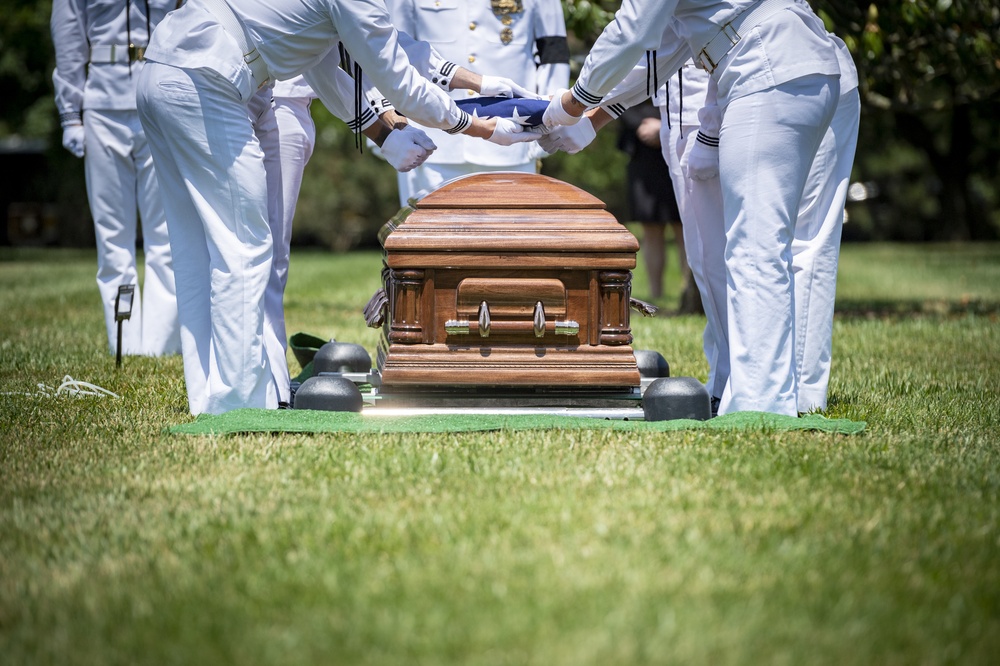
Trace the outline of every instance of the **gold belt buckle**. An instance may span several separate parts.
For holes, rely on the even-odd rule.
[[[707,45],[699,52],[699,58],[705,68],[711,75],[718,66],[718,63],[714,62],[708,52],[708,47]]]
[[[739,17],[736,17],[722,26],[721,31],[729,40],[732,46],[734,46],[740,41],[742,37],[735,27],[733,27],[733,22]]]
[[[129,44],[128,49],[129,62],[133,62],[140,61],[144,59],[145,47],[138,47],[133,44]]]

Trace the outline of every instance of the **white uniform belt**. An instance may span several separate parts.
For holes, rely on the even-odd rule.
[[[269,81],[269,73],[266,63],[254,46],[243,25],[225,0],[200,0],[204,7],[218,20],[220,24],[236,41],[250,70],[258,90],[266,85]]]
[[[713,72],[728,53],[748,32],[771,16],[793,4],[792,0],[758,0],[721,26],[718,34],[714,37],[696,54],[696,58],[709,73]]]
[[[90,47],[90,63],[95,64],[123,64],[143,59],[145,50],[145,47],[140,47],[134,46],[97,44]]]

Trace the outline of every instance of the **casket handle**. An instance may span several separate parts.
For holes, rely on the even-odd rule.
[[[479,312],[479,333],[481,337],[486,338],[490,336],[491,320],[488,302],[484,300],[480,303]]]
[[[468,335],[478,333],[481,337],[486,338],[490,336],[491,332],[504,333],[533,333],[536,338],[543,338],[546,334],[567,335],[579,335],[579,323],[571,320],[561,321],[546,321],[544,307],[541,301],[536,302],[532,321],[495,321],[491,319],[489,304],[484,300],[480,304],[478,321],[462,320],[449,320],[445,322],[445,330],[448,335]]]
[[[544,308],[542,301],[537,301],[534,310],[533,324],[535,337],[540,338],[544,337],[545,331],[545,322],[546,324]]]

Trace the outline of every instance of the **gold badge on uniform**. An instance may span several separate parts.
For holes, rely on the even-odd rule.
[[[513,22],[512,15],[520,14],[524,12],[522,0],[491,0],[491,5],[493,12],[505,27],[500,32],[500,40],[505,45],[509,44],[513,39],[513,32],[510,27]]]

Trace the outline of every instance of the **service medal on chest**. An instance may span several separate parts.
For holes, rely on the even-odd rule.
[[[491,0],[491,6],[494,13],[504,26],[500,33],[500,40],[505,45],[509,44],[513,39],[513,32],[510,27],[513,22],[512,15],[520,14],[524,12],[522,0]]]

